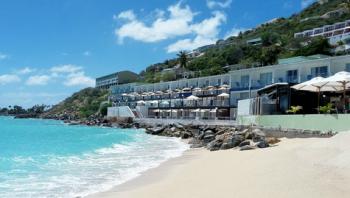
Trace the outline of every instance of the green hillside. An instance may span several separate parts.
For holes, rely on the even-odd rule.
[[[62,102],[54,106],[49,110],[42,115],[42,117],[47,118],[56,118],[63,117],[68,115],[74,119],[80,119],[87,118],[91,116],[99,114],[101,109],[101,104],[108,99],[108,91],[106,90],[94,88],[86,88],[74,94],[66,99]]]
[[[317,54],[340,55],[342,54],[332,54],[332,48],[325,39],[321,38],[307,39],[297,39],[293,37],[295,33],[314,28],[350,19],[350,2],[347,0],[323,0],[323,4],[316,2],[300,12],[287,18],[278,18],[272,22],[263,24],[253,29],[241,33],[237,36],[229,38],[225,40],[220,40],[213,46],[206,50],[204,55],[196,58],[187,60],[186,68],[189,72],[191,77],[203,76],[221,74],[227,72],[228,68],[225,66],[238,64],[244,67],[262,66],[275,64],[279,58],[286,58],[294,56],[299,56]],[[152,83],[162,81],[174,80],[175,74],[161,72],[166,69],[173,68],[181,62],[176,58],[174,59],[155,64],[148,67],[141,74],[144,82]],[[320,18],[323,14],[343,8],[346,12],[345,13],[327,18]],[[248,39],[262,38],[262,45],[255,46],[247,44]]]

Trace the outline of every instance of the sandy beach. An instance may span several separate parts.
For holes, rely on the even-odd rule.
[[[182,157],[171,160],[131,181],[106,192],[93,195],[89,198],[180,198],[201,198],[226,197],[249,198],[253,197],[268,198],[280,197],[289,198],[301,197],[334,198],[349,197],[350,191],[350,132],[339,134],[331,138],[291,139],[283,139],[278,145],[268,148],[241,152],[233,149],[225,151],[211,152],[201,149],[188,151]]]

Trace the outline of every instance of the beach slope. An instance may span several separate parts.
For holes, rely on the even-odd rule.
[[[290,198],[300,197],[335,198],[349,197],[350,191],[350,132],[339,134],[331,138],[289,139],[284,139],[276,146],[268,148],[242,152],[235,150],[212,152],[204,150],[191,150],[182,157],[172,160],[155,169],[149,171],[137,179],[104,193],[97,194],[90,197],[109,198],[201,198],[223,197],[252,198],[250,197],[269,198],[279,197]]]

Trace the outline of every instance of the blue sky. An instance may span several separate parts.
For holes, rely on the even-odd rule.
[[[176,52],[180,50],[190,50],[199,46],[212,43],[221,38],[236,34],[240,31],[249,29],[277,17],[288,16],[299,11],[314,1],[311,0],[181,0],[149,0],[145,1],[135,0],[38,0],[27,1],[18,0],[1,0],[0,19],[0,107],[17,104],[27,107],[36,104],[54,104],[84,87],[93,86],[95,77],[121,70],[131,70],[137,73],[149,65],[166,59],[175,57]]]

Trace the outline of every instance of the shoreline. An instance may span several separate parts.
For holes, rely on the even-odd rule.
[[[97,198],[102,197],[106,198],[113,197],[118,197],[119,194],[126,193],[131,190],[142,186],[147,185],[154,183],[157,183],[158,180],[166,179],[166,175],[169,169],[175,169],[179,167],[183,167],[188,162],[196,159],[200,153],[209,152],[203,148],[198,148],[194,149],[189,149],[185,151],[182,155],[174,158],[171,158],[162,163],[158,166],[147,170],[141,173],[140,175],[110,189],[111,190],[96,193],[83,197],[86,198]],[[155,176],[158,179],[154,179]],[[188,142],[183,142],[186,143]]]
[[[258,196],[264,198],[291,197],[312,197],[325,198],[334,197],[345,198],[350,192],[347,184],[350,183],[350,148],[348,144],[350,140],[350,132],[339,134],[331,138],[289,139],[283,138],[281,143],[269,148],[240,152],[236,149],[213,152],[209,152],[204,149],[191,149],[187,151],[180,157],[168,160],[156,168],[146,171],[142,175],[116,187],[108,191],[90,195],[86,198],[144,198],[181,197],[185,198],[233,197],[245,198]]]

